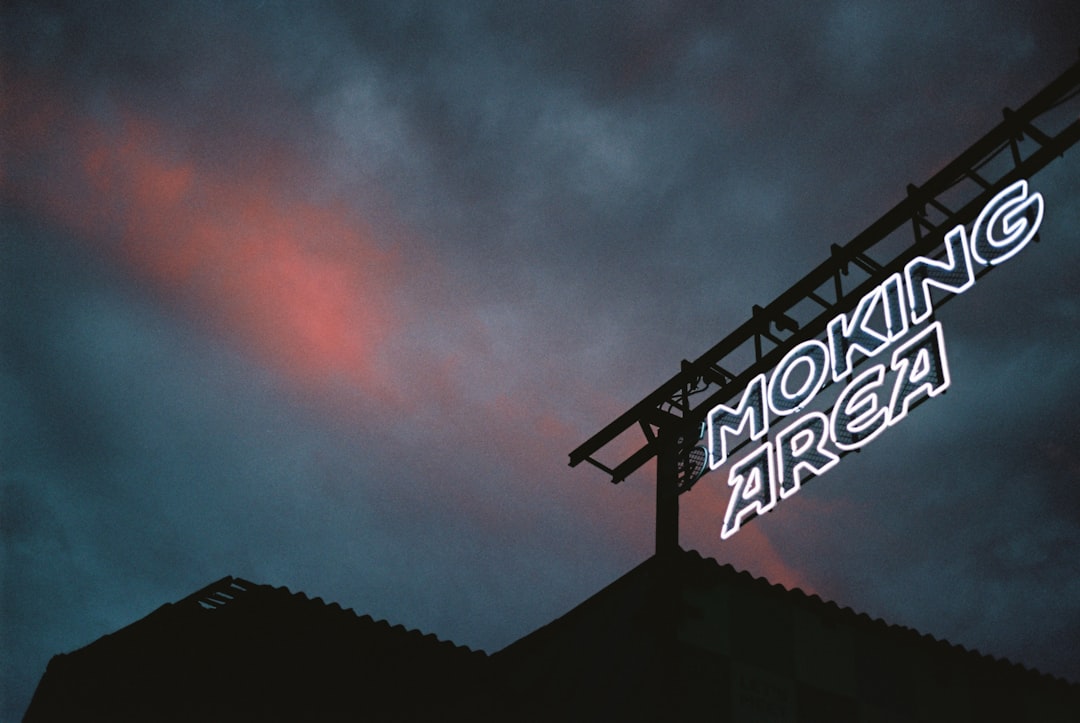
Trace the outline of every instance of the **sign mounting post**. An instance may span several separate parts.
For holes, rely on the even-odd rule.
[[[673,429],[661,429],[658,439],[658,450],[656,466],[656,505],[655,552],[658,557],[677,550],[679,546],[679,497],[677,459],[678,452],[677,445],[679,437]]]

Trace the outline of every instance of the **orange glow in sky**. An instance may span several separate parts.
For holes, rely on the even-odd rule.
[[[500,394],[489,400],[473,399],[461,383],[462,369],[478,363],[490,350],[482,343],[432,351],[393,360],[391,338],[407,326],[414,313],[403,296],[415,273],[406,274],[402,258],[341,200],[314,201],[308,192],[318,177],[307,164],[280,147],[266,149],[264,157],[210,158],[190,150],[201,140],[171,124],[116,104],[95,115],[67,100],[54,87],[15,78],[0,105],[0,117],[8,130],[10,155],[0,169],[0,189],[9,201],[61,227],[127,269],[142,284],[189,310],[200,322],[305,389],[325,395],[343,383],[371,400],[420,414],[419,397],[445,415],[482,420],[482,426],[460,425],[450,432],[446,445],[469,448],[480,465],[497,465],[520,485],[536,474],[559,475],[565,466],[565,454],[584,434],[561,415],[554,395],[538,400]],[[728,495],[718,475],[713,475],[683,501],[683,540],[718,540]],[[807,579],[787,565],[764,533],[751,524],[728,548],[736,559],[772,581],[810,591]],[[642,527],[641,506],[628,505],[602,513],[614,533],[625,539],[649,539],[653,530]],[[600,421],[617,414],[621,403],[564,379],[564,397],[592,410]],[[470,502],[477,517],[499,522],[507,514],[495,497]],[[582,485],[608,484],[589,469],[571,471]],[[446,417],[417,420],[418,427],[436,428]],[[424,378],[423,388],[411,389],[399,377]],[[430,288],[447,280],[426,278],[427,299],[437,298]],[[648,471],[640,473],[634,484],[651,486]],[[492,375],[511,373],[492,362]],[[536,493],[558,496],[558,487]],[[455,318],[456,329],[469,321]]]
[[[193,305],[200,320],[215,330],[239,336],[264,360],[299,381],[316,383],[332,379],[360,385],[367,394],[385,391],[385,380],[378,378],[375,361],[380,345],[398,321],[390,300],[400,266],[394,253],[378,246],[370,230],[341,203],[316,203],[302,194],[313,182],[304,163],[284,161],[280,152],[259,160],[259,173],[242,170],[253,165],[238,158],[233,176],[221,171],[230,165],[206,163],[184,148],[192,141],[159,122],[122,108],[112,112],[108,123],[75,110],[52,89],[15,82],[2,111],[12,144],[12,162],[0,175],[5,194],[21,205],[58,222],[113,255],[142,280]]]

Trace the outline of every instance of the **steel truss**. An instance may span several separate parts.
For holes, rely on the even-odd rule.
[[[651,459],[657,456],[657,551],[677,547],[677,496],[694,484],[701,450],[695,448],[708,410],[737,398],[754,377],[773,368],[791,347],[824,334],[829,319],[852,310],[861,298],[916,256],[940,257],[944,234],[972,219],[991,198],[1016,180],[1030,178],[1080,139],[1080,65],[1078,61],[1018,110],[1003,109],[1004,120],[921,186],[908,185],[906,197],[847,244],[831,246],[831,256],[768,305],[752,307],[751,318],[694,361],[683,361],[678,373],[570,453],[570,467],[586,461],[608,475],[612,483],[619,483]],[[614,464],[604,464],[596,455],[636,427],[643,445]],[[1056,132],[1051,128],[1063,118],[1070,121]]]

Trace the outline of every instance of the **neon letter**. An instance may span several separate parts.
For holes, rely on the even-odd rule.
[[[837,381],[851,373],[853,366],[851,355],[858,349],[868,357],[878,354],[889,342],[891,338],[865,325],[873,314],[879,301],[885,294],[883,283],[861,298],[849,321],[847,314],[841,313],[831,320],[828,325],[828,334],[829,344],[832,355],[833,379]]]
[[[890,407],[890,426],[906,416],[913,400],[924,394],[932,398],[945,391],[950,383],[941,322],[936,322],[894,353],[891,364],[892,369],[898,373],[894,386]]]
[[[782,498],[790,497],[798,491],[804,478],[808,480],[816,476],[823,474],[839,462],[841,458],[824,447],[828,434],[828,419],[822,412],[812,412],[802,417],[779,433],[776,439],[777,463],[779,478],[779,493]]]
[[[917,324],[929,317],[932,307],[929,287],[933,286],[955,293],[961,293],[971,287],[975,280],[966,234],[963,226],[956,226],[945,236],[945,247],[949,261],[943,262],[924,257],[918,257],[906,263],[905,270],[912,322]],[[963,268],[959,267],[962,260]]]
[[[720,537],[725,540],[737,532],[743,522],[747,522],[758,514],[763,514],[773,508],[777,501],[773,451],[771,442],[767,442],[731,468],[728,483],[732,490]]]
[[[838,398],[832,411],[831,428],[832,439],[839,449],[848,451],[860,448],[871,441],[887,428],[889,407],[879,405],[877,393],[873,390],[882,385],[885,375],[885,365],[878,364],[859,375],[850,382]]]
[[[904,335],[908,329],[908,323],[906,309],[903,296],[903,279],[899,273],[894,273],[882,285],[882,291],[885,302],[885,317],[888,339],[894,341]]]
[[[751,439],[756,440],[762,437],[768,430],[769,423],[765,400],[766,387],[764,374],[759,374],[745,388],[737,409],[732,409],[724,405],[718,405],[708,412],[707,423],[707,430],[709,449],[709,469],[716,469],[726,461],[728,455],[727,440],[728,433],[734,436],[742,433],[749,418],[750,424]]]
[[[1043,197],[1037,192],[1028,197],[1028,186],[1026,180],[1019,180],[1000,192],[982,209],[971,231],[971,254],[982,265],[995,265],[1010,258],[1024,248],[1037,232],[1043,218],[1044,206]],[[1027,211],[1034,206],[1035,212],[1034,221],[1028,222]],[[1004,238],[997,239],[994,232],[999,227],[1005,234]]]
[[[812,339],[800,344],[790,350],[773,370],[768,389],[770,407],[777,415],[786,415],[799,410],[815,396],[825,381],[828,365],[828,350],[823,342]],[[789,389],[789,378],[791,373],[802,362],[809,366],[806,379],[798,389],[792,393]]]

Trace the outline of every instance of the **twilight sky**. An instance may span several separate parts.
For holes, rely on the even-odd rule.
[[[747,3],[416,3],[384,2],[7,3],[2,13],[0,240],[0,717],[19,719],[50,656],[79,648],[226,574],[290,588],[492,653],[566,611],[653,553],[653,465],[616,487],[592,467],[568,468],[568,453],[727,334],[900,200],[908,183],[922,183],[1077,59],[1080,9],[1075,2]],[[1080,244],[1080,147],[1030,180],[1047,201],[1041,239],[941,310],[953,383],[949,391],[729,540],[720,542],[727,472],[713,472],[682,498],[682,547],[921,632],[1080,682]]]

